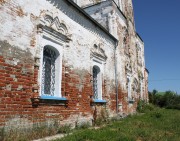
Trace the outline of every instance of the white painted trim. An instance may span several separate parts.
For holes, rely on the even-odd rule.
[[[102,84],[104,69],[104,62],[103,61],[98,59],[94,57],[92,59],[92,67],[93,65],[92,70],[94,66],[98,66],[100,70],[99,74],[98,75],[98,81],[99,79],[98,84],[98,100],[102,100]]]
[[[128,99],[131,99],[132,98],[131,89],[131,82],[132,84],[131,80],[132,82],[131,77],[130,75],[127,75],[127,79],[129,80],[128,83],[128,89],[127,87],[128,95]]]
[[[56,74],[55,79],[55,95],[53,96],[58,97],[62,97],[61,93],[61,89],[62,75],[62,62],[63,50],[63,46],[59,44],[57,44],[49,40],[45,39],[41,37],[40,39],[39,37],[39,41],[41,44],[40,60],[39,77],[40,90],[39,94],[40,96],[42,95],[41,92],[41,84],[42,78],[43,58],[43,50],[45,46],[50,46],[54,48],[59,52],[59,56],[56,60],[56,67],[57,65],[55,72],[56,73],[55,76]]]

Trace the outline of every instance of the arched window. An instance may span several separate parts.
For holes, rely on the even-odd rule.
[[[139,88],[138,87],[138,82],[136,78],[135,78],[132,85],[134,86],[132,88],[134,92],[137,92]]]
[[[129,76],[127,76],[127,88],[128,94],[128,98],[131,99],[131,80]]]
[[[60,78],[61,74],[59,74],[60,70],[60,55],[59,51],[55,48],[51,46],[45,46],[43,50],[42,70],[41,85],[41,95],[50,96],[60,96],[59,93],[61,93],[60,90],[60,82],[61,82]]]
[[[101,71],[99,67],[95,65],[93,67],[93,85],[94,99],[102,99],[102,81],[101,78],[102,80],[101,75]]]
[[[98,94],[99,92],[98,93],[99,89],[98,84],[100,80],[99,78],[100,72],[100,70],[98,66],[93,66],[93,89],[94,95],[94,99],[98,99]]]
[[[38,82],[40,86],[40,98],[43,99],[52,100],[50,99],[57,100],[67,100],[64,96],[63,98],[61,93],[62,73],[62,63],[64,48],[70,41],[71,40],[69,36],[68,29],[64,23],[60,20],[59,20],[58,16],[51,16],[56,14],[49,13],[49,11],[45,11],[45,12],[41,18],[41,22],[37,25],[38,31],[42,31],[43,32],[38,32],[38,44],[36,52],[37,58],[41,59],[40,60],[39,67],[39,73]]]
[[[94,102],[101,102],[103,103],[107,101],[102,99],[103,91],[102,83],[103,81],[104,68],[107,57],[104,50],[103,51],[103,46],[105,46],[101,43],[97,43],[95,40],[95,43],[93,47],[92,49],[91,47],[91,51],[92,67],[93,84],[92,87],[93,85],[93,98]]]

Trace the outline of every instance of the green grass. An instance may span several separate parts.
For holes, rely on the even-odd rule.
[[[178,110],[172,110],[155,108],[153,111],[150,111],[144,114],[139,114],[132,116],[130,116],[122,120],[113,122],[99,129],[90,129],[76,130],[71,134],[66,137],[55,141],[180,141],[180,111]]]

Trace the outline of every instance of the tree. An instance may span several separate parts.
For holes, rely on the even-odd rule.
[[[155,104],[156,96],[156,95],[158,92],[155,88],[152,92],[148,92],[149,96],[149,102],[153,104]]]

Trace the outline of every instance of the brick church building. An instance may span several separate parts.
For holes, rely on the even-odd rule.
[[[132,0],[37,0],[0,0],[0,126],[3,127],[29,127],[37,123],[50,123],[56,120],[62,124],[72,124],[72,126],[86,122],[92,123],[105,112],[107,117],[122,116],[136,112],[137,103],[140,99],[148,102],[148,72],[145,67],[144,50],[144,42],[137,33],[135,27]]]

